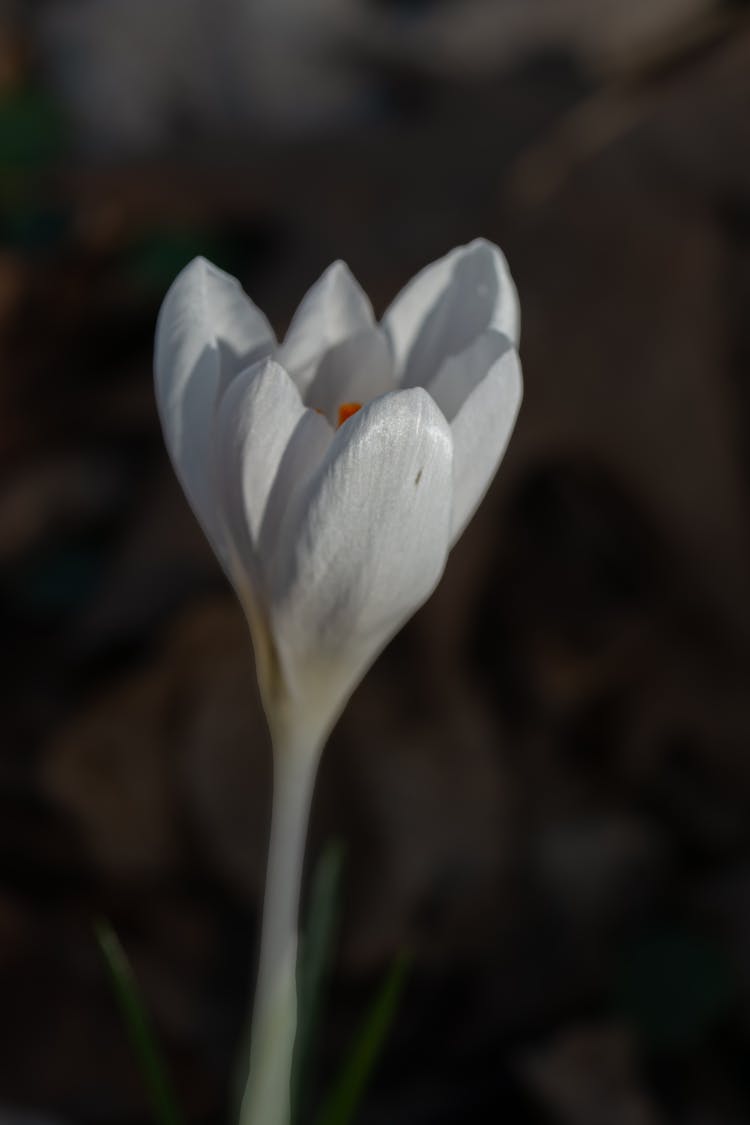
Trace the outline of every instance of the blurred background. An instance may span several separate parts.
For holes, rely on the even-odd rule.
[[[0,4],[0,590],[4,702],[0,744],[0,1119],[3,1125],[146,1125],[150,1113],[92,933],[93,918],[109,917],[134,962],[191,1123],[230,1123],[230,1086],[252,983],[268,819],[270,756],[243,618],[171,474],[152,396],[151,351],[157,306],[177,270],[199,251],[235,275],[282,333],[303,293],[332,259],[345,258],[380,312],[417,268],[479,234],[501,244],[521,293],[526,400],[499,479],[453,554],[439,591],[390,646],[358,691],[327,748],[313,811],[309,865],[332,838],[347,846],[341,935],[314,1077],[322,1092],[387,966],[406,947],[415,959],[399,1016],[359,1121],[363,1124],[734,1125],[750,1121],[750,384],[750,11],[722,0],[8,0]]]

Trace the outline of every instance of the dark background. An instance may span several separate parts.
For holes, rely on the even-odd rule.
[[[365,1125],[505,1122],[509,1125],[736,1125],[750,1121],[750,556],[747,512],[750,477],[750,30],[744,6],[701,0],[275,0],[73,0],[10,4],[0,5],[0,599],[4,701],[0,753],[0,1122],[146,1123],[149,1112],[91,931],[95,916],[110,918],[135,964],[191,1123],[229,1122],[228,1092],[252,981],[268,816],[270,757],[245,624],[171,473],[156,418],[150,371],[155,312],[172,277],[198,251],[238,276],[281,333],[304,291],[333,258],[345,258],[380,311],[418,267],[480,233],[503,246],[521,293],[526,399],[499,479],[453,554],[439,591],[391,645],[355,695],[326,752],[314,807],[310,859],[336,836],[348,845],[343,927],[316,1073],[322,1090],[388,964],[406,946],[416,959],[398,1019],[360,1120]]]

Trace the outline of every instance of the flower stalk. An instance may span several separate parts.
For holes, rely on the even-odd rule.
[[[240,1112],[240,1125],[288,1125],[291,1113],[290,1098],[292,1065],[297,1023],[297,996],[296,977],[299,905],[306,836],[315,778],[323,740],[317,733],[286,726],[275,728],[273,751],[274,770],[271,827],[267,867],[257,984],[252,1022],[249,1077]]]

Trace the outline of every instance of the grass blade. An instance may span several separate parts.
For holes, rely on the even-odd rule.
[[[350,1125],[362,1098],[379,1058],[389,1030],[394,1020],[405,983],[410,961],[406,954],[402,954],[396,960],[374,1000],[331,1092],[326,1099],[316,1119],[316,1125]]]
[[[96,937],[108,969],[114,993],[151,1102],[154,1118],[158,1125],[183,1125],[183,1118],[174,1095],[161,1052],[157,1042],[130,963],[115,932],[107,922],[100,921],[95,925]]]

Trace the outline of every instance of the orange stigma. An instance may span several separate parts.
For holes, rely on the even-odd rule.
[[[338,427],[342,426],[348,419],[358,412],[362,404],[355,402],[340,404],[338,411]]]

